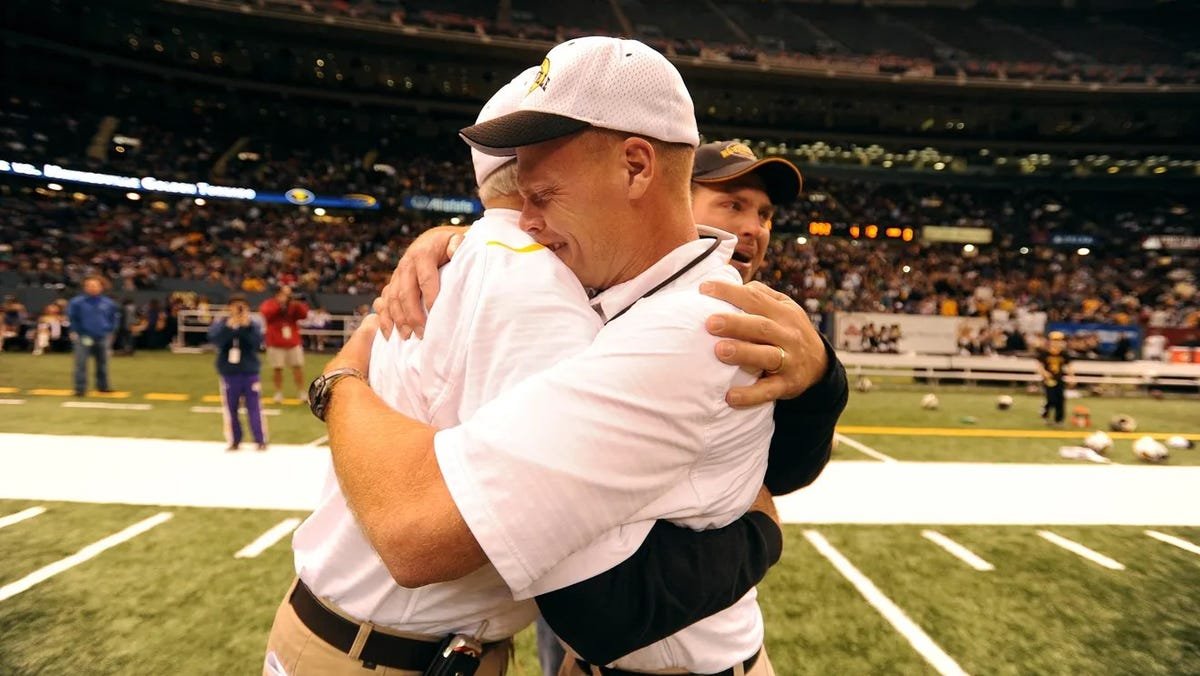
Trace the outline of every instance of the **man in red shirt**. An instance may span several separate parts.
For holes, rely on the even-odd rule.
[[[274,399],[276,403],[282,402],[283,367],[287,366],[291,367],[299,398],[303,402],[307,402],[307,391],[304,385],[303,363],[304,358],[298,322],[307,317],[309,310],[307,304],[292,297],[292,289],[288,286],[283,286],[278,289],[273,297],[267,299],[261,304],[259,311],[266,324],[266,341],[267,360],[273,370],[273,379],[275,388]]]

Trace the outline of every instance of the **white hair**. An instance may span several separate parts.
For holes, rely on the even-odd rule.
[[[479,187],[480,200],[485,204],[491,200],[500,197],[518,195],[517,163],[512,161],[491,173]]]

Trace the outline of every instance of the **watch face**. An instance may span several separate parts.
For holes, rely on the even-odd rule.
[[[322,395],[325,388],[326,377],[322,375],[314,379],[310,385],[308,394],[310,409],[317,418],[324,421],[324,403]]]

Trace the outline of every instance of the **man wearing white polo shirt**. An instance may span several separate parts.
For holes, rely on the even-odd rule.
[[[401,340],[398,333],[371,343],[370,378],[374,391],[393,408],[438,427],[451,427],[524,377],[546,367],[546,360],[570,357],[590,344],[601,325],[577,280],[560,261],[518,228],[521,199],[516,192],[516,165],[511,157],[494,157],[475,152],[473,159],[485,211],[445,274],[446,298],[429,324],[424,340]],[[494,568],[487,565],[458,580],[411,589],[399,588],[364,536],[331,471],[318,507],[298,530],[293,543],[298,579],[278,609],[269,641],[264,673],[358,673],[378,665],[403,674],[424,672],[441,636],[459,633],[480,638],[486,645],[478,676],[504,673],[507,639],[528,624],[538,611],[532,600],[516,601]],[[576,607],[606,606],[616,628],[600,639],[606,650],[630,651],[649,641],[642,637],[667,634],[730,604],[724,598],[742,596],[777,558],[782,535],[768,517],[756,512],[725,529],[699,532],[658,523],[633,556],[569,592]],[[481,122],[515,110],[537,68],[500,90],[479,115]],[[686,567],[687,560],[734,558],[706,568],[703,579]],[[651,616],[622,616],[620,608],[643,609],[658,603],[666,609]],[[611,589],[625,590],[624,600]]]
[[[716,339],[701,328],[706,317],[731,308],[698,292],[701,284],[741,281],[728,263],[737,238],[708,230],[698,239],[688,200],[692,156],[698,140],[691,100],[676,69],[641,42],[583,37],[552,49],[517,112],[463,130],[464,138],[486,153],[517,152],[523,198],[522,228],[563,260],[584,286],[599,290],[591,305],[605,324],[589,348],[536,374],[478,410],[466,423],[442,432],[392,411],[360,379],[344,378],[324,396],[335,468],[348,502],[385,564],[402,585],[415,586],[461,577],[490,562],[519,599],[551,591],[595,575],[629,556],[658,516],[699,530],[729,524],[750,506],[763,480],[772,425],[769,405],[736,410],[726,405],[726,392],[757,377],[713,358]],[[682,669],[689,673],[771,674],[762,648],[762,619],[752,590],[729,608],[631,654],[610,656],[617,673]],[[326,371],[364,365],[372,336],[360,331]],[[599,670],[591,665],[572,663],[565,668]],[[577,638],[559,633],[572,646]]]

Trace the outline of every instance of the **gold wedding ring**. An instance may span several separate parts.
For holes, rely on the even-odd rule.
[[[787,353],[782,347],[776,346],[780,353],[780,361],[778,366],[774,369],[768,369],[764,371],[766,374],[773,375],[778,374],[784,367],[786,363]]]

